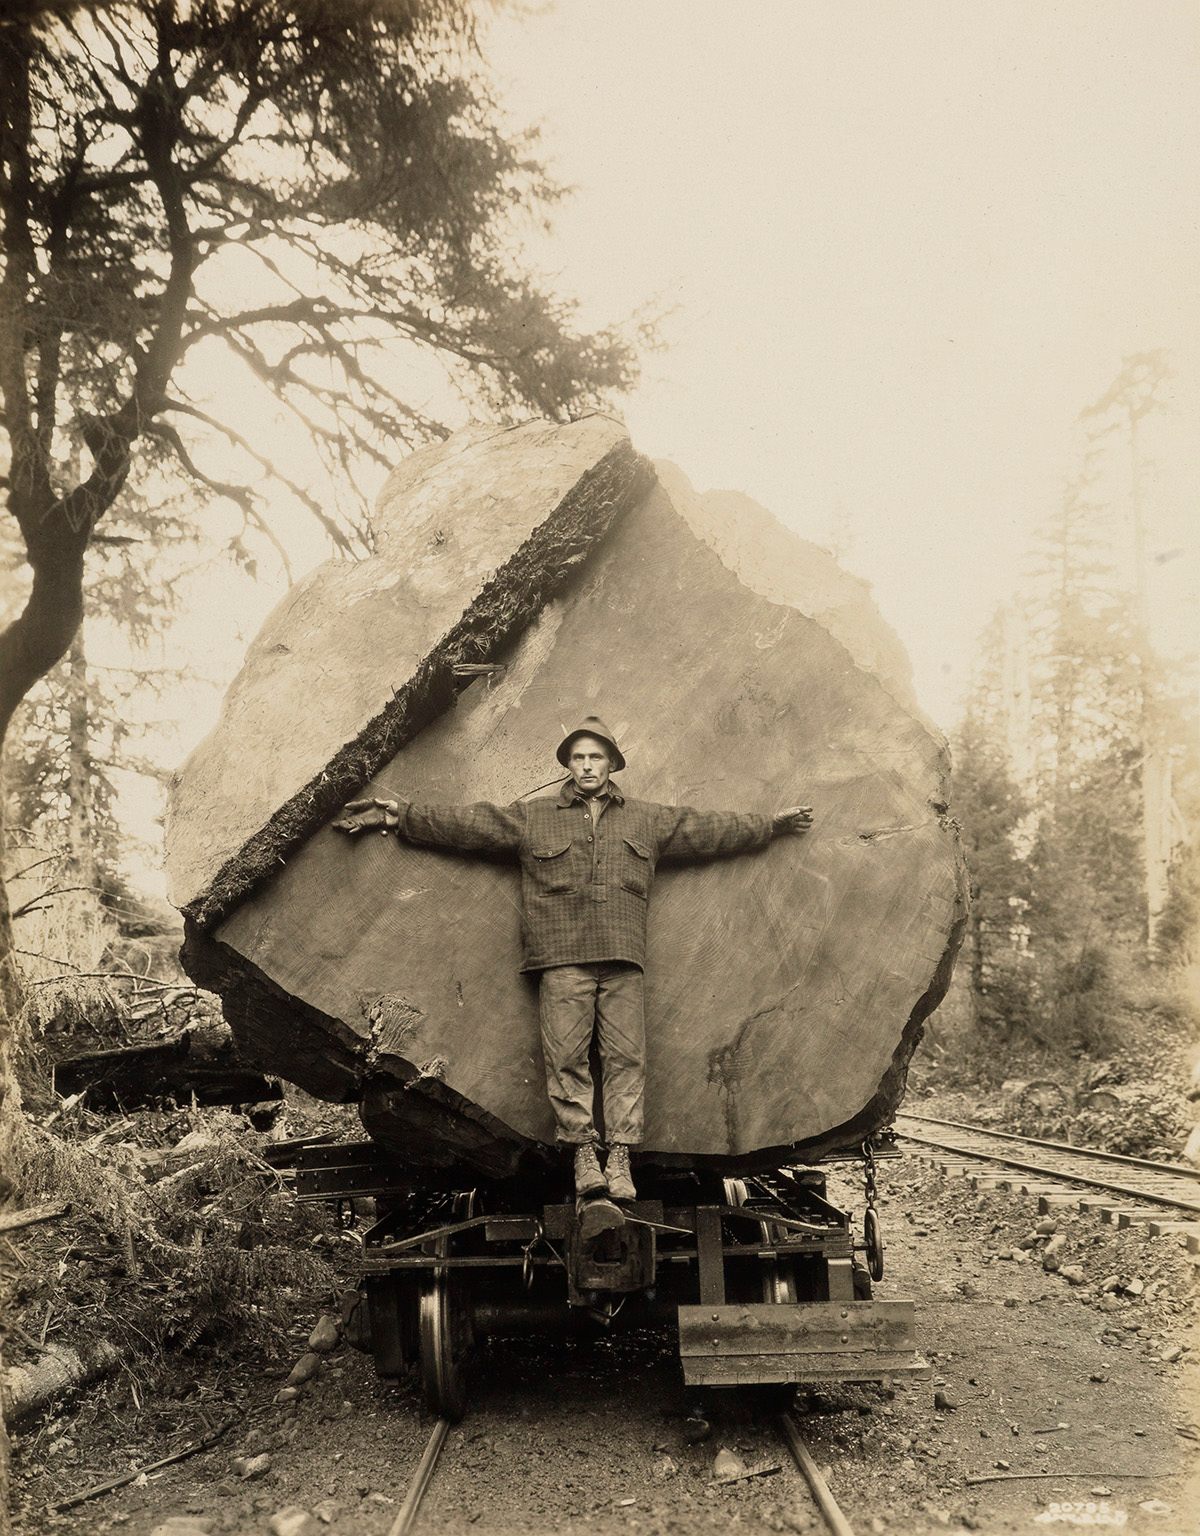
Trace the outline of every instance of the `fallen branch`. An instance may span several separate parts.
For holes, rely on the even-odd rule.
[[[68,1203],[47,1203],[22,1210],[0,1214],[0,1233],[12,1231],[31,1225],[54,1219],[66,1213],[70,1208]]]
[[[992,1482],[1015,1480],[1027,1480],[1049,1478],[1095,1478],[1101,1480],[1116,1478],[1148,1479],[1165,1474],[1122,1472],[1107,1470],[1102,1472],[1092,1471],[1048,1471],[1019,1473],[1005,1472],[977,1475],[969,1475],[963,1480],[968,1486]]]
[[[75,892],[100,890],[101,888],[92,886],[78,885],[65,887],[52,887],[31,898],[12,912],[11,917],[14,921],[18,918],[40,909],[35,903],[40,904],[50,897]]]
[[[207,1436],[175,1453],[149,1464],[130,1470],[123,1474],[49,1506],[51,1512],[58,1513],[126,1485],[141,1476],[179,1462],[208,1449],[225,1433],[234,1421],[230,1417]]]
[[[278,1084],[245,1066],[238,1057],[229,1025],[207,1024],[185,1028],[170,1037],[84,1053],[55,1063],[54,1086],[63,1095],[86,1092],[91,1109],[125,1109],[172,1099],[182,1104],[194,1099],[201,1104],[250,1103],[280,1100],[282,1092]]]
[[[111,970],[83,971],[74,966],[74,978],[52,977],[26,983],[30,988],[48,985],[68,979],[106,979],[136,982],[138,990],[163,990],[194,993],[199,990],[190,984],[174,982],[146,976],[127,970]],[[48,962],[66,966],[72,963],[35,952],[21,950],[17,952],[44,959]]]
[[[52,1125],[59,1116],[69,1111],[82,1101],[84,1093],[80,1092],[69,1096],[61,1098],[59,1103],[53,1111],[42,1121],[44,1128]]]

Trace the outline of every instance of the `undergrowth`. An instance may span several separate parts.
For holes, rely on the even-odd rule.
[[[298,1205],[260,1154],[261,1137],[239,1116],[219,1109],[124,1117],[113,1126],[83,1115],[79,1140],[66,1139],[53,1129],[27,1122],[17,1150],[24,1202],[67,1201],[70,1211],[58,1222],[29,1230],[17,1300],[23,1317],[16,1340],[32,1350],[43,1332],[66,1339],[109,1337],[143,1360],[147,1375],[168,1354],[220,1342],[235,1331],[260,1340],[285,1328],[295,1315],[298,1295],[331,1299],[340,1287],[335,1255],[343,1240],[325,1210]]]
[[[34,1364],[48,1342],[79,1346],[106,1339],[119,1346],[130,1379],[151,1387],[169,1360],[241,1337],[250,1345],[285,1333],[298,1312],[334,1298],[339,1286],[338,1253],[346,1239],[323,1208],[298,1205],[262,1156],[266,1140],[242,1115],[220,1109],[151,1109],[110,1116],[54,1092],[52,1063],[62,1055],[160,1037],[212,1018],[214,1001],[191,988],[157,933],[128,939],[91,893],[62,891],[59,864],[45,856],[13,883],[25,1004],[16,1028],[16,1064],[24,1113],[14,1115],[4,1170],[16,1206],[63,1205],[66,1211],[0,1239],[0,1301],[7,1364]]]
[[[938,1031],[936,1053],[917,1054],[909,1076],[910,1100],[935,1101],[946,1116],[995,1125],[1022,1134],[1093,1146],[1128,1155],[1171,1159],[1179,1156],[1197,1117],[1195,1104],[1190,1101],[1193,1067],[1200,1054],[1200,1012],[1186,993],[1181,977],[1167,975],[1131,996],[1109,1036],[1115,1043],[1103,1054],[1085,1055],[1066,1046],[1000,1038],[994,1030],[968,1022]]]

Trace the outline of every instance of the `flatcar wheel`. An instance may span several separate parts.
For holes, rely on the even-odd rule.
[[[469,1293],[458,1273],[449,1269],[435,1269],[423,1285],[419,1305],[420,1371],[424,1396],[428,1407],[435,1415],[457,1422],[466,1413],[470,1363],[474,1345],[474,1338]],[[464,1220],[478,1213],[475,1193],[455,1196],[452,1220]],[[453,1239],[444,1237],[437,1240],[435,1251],[438,1257],[450,1257]]]
[[[877,1212],[872,1208],[868,1208],[864,1217],[864,1241],[868,1262],[869,1277],[875,1281],[882,1280],[884,1272],[884,1248],[881,1228]]]
[[[790,1260],[777,1260],[765,1261],[761,1267],[761,1300],[766,1303],[779,1304],[795,1304],[798,1299],[794,1267]],[[746,1204],[749,1194],[746,1182],[740,1179],[725,1179],[724,1184],[726,1200],[729,1205],[741,1208]],[[786,1237],[786,1232],[773,1227],[768,1220],[763,1220],[760,1225],[763,1242],[769,1244]]]
[[[736,1178],[724,1178],[723,1183],[723,1190],[726,1203],[733,1207],[742,1207],[748,1199],[748,1190],[745,1180]]]

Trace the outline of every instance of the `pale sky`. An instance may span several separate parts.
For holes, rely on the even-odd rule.
[[[652,356],[624,412],[636,447],[679,464],[699,489],[734,488],[755,497],[803,535],[828,544],[836,531],[846,565],[867,580],[912,657],[919,700],[946,730],[954,726],[978,631],[994,606],[1018,589],[1030,531],[1080,465],[1079,410],[1106,390],[1126,353],[1168,347],[1178,370],[1170,414],[1149,429],[1151,548],[1186,551],[1152,572],[1160,643],[1176,653],[1194,644],[1200,549],[1194,506],[1200,459],[1200,310],[1197,305],[1200,116],[1199,11],[1181,0],[1005,0],[851,4],[834,0],[561,0],[554,7],[492,21],[485,44],[513,123],[541,126],[541,153],[575,195],[557,209],[553,239],[534,238],[535,259],[583,303],[586,324],[607,325],[652,304],[664,313],[664,350]],[[256,585],[234,574],[197,592],[172,641],[223,687],[286,581],[268,556]],[[182,755],[215,721],[218,690],[190,694],[170,756]],[[308,531],[292,541],[300,573],[325,552]]]
[[[548,261],[600,322],[655,299],[669,311],[666,353],[653,357],[625,415],[638,448],[677,461],[699,488],[738,488],[820,543],[839,521],[853,540],[844,562],[872,582],[878,602],[909,648],[923,705],[946,728],[953,724],[975,637],[989,610],[1019,583],[1027,533],[1078,466],[1077,412],[1105,390],[1128,352],[1170,347],[1179,371],[1172,420],[1156,425],[1152,546],[1189,543],[1189,555],[1156,572],[1164,641],[1176,649],[1197,597],[1198,332],[1200,82],[1197,7],[1191,3],[1019,0],[848,4],[843,0],[561,0],[551,11],[495,25],[488,48],[516,120],[542,124],[542,150],[577,195],[559,214]]]

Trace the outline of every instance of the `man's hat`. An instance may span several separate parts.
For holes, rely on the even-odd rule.
[[[580,736],[591,736],[603,742],[611,749],[614,771],[620,771],[627,765],[612,733],[597,716],[584,717],[581,724],[566,734],[556,752],[557,761],[567,768],[572,743]]]

